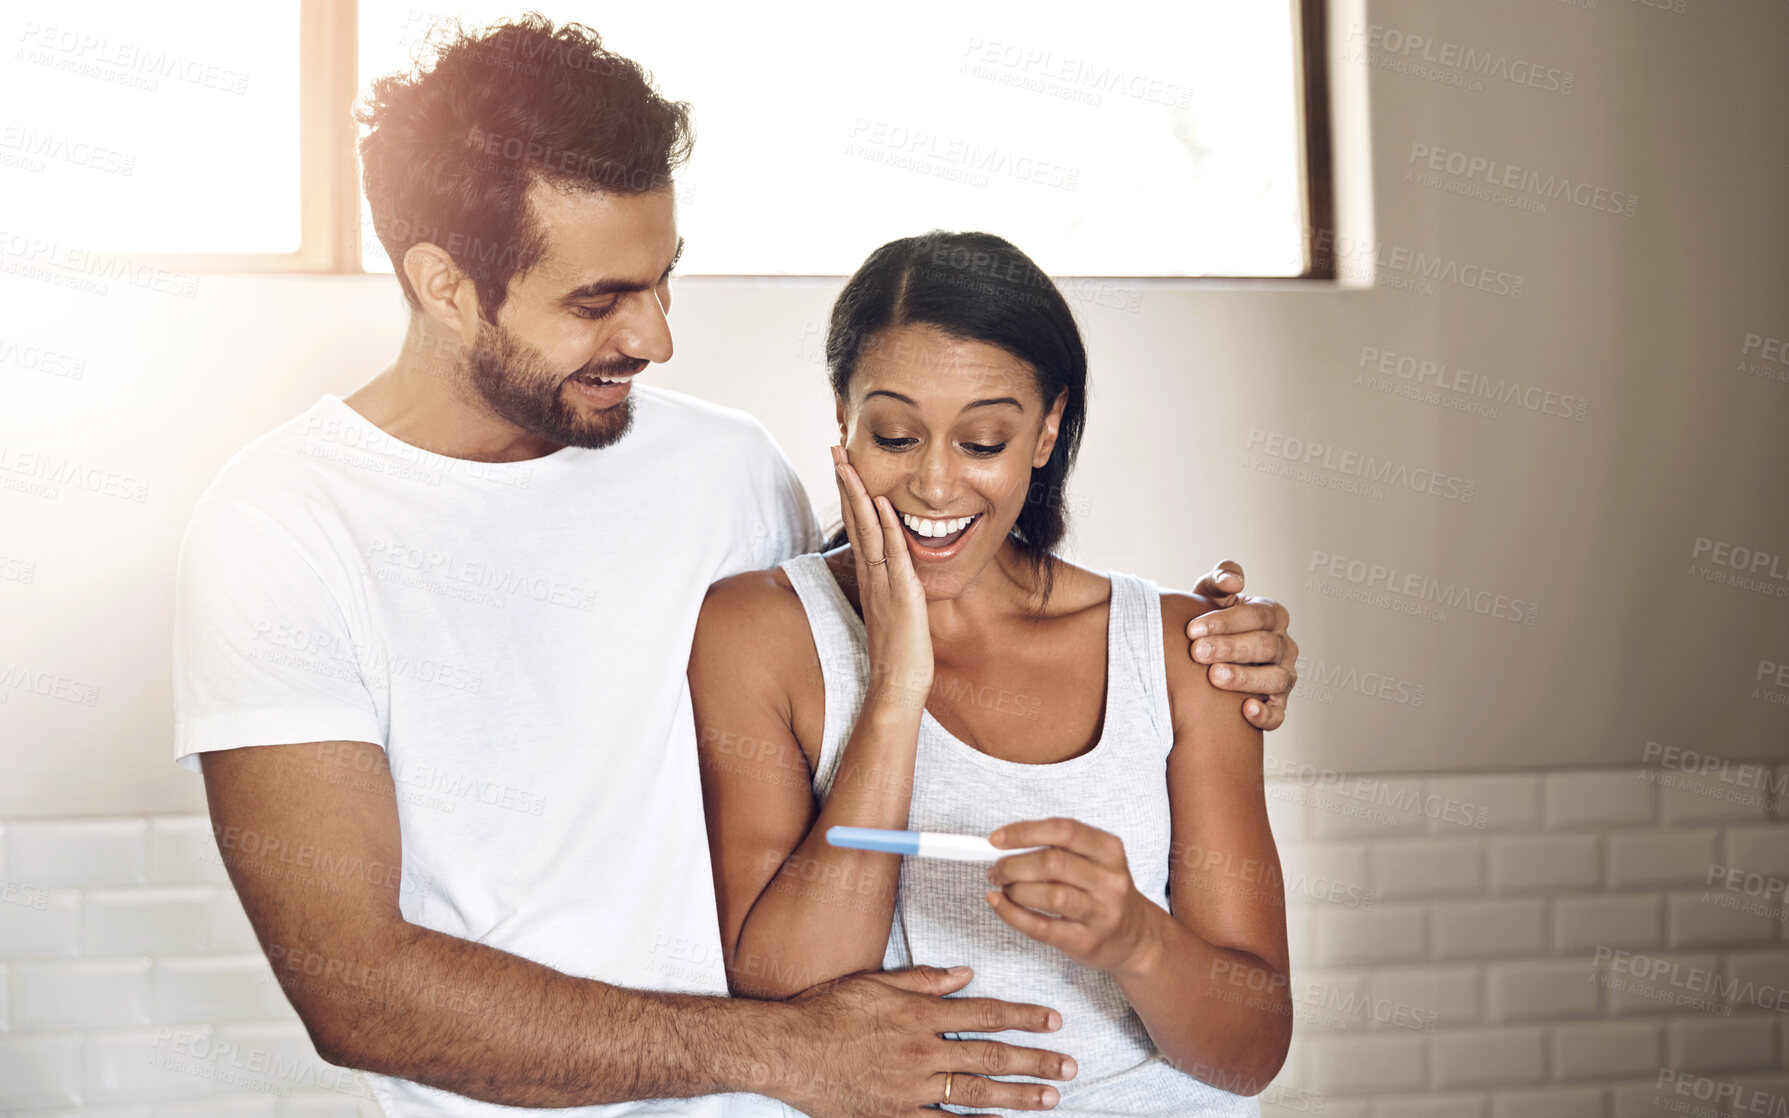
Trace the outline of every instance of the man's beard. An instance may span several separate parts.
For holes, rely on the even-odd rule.
[[[501,418],[530,433],[563,445],[599,449],[612,445],[629,433],[633,419],[632,393],[619,404],[585,416],[565,400],[564,386],[569,377],[552,371],[539,352],[525,345],[500,327],[483,321],[468,359],[467,377],[490,409]],[[615,359],[590,364],[575,372],[614,376],[640,371],[650,362],[639,359]]]

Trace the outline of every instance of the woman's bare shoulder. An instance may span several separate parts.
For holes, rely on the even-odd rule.
[[[1165,590],[1160,592],[1161,606],[1161,615],[1165,634],[1173,634],[1183,643],[1187,642],[1186,627],[1191,620],[1217,608],[1216,603],[1202,595],[1183,591]]]
[[[700,729],[703,718],[728,717],[742,726],[759,717],[766,721],[752,734],[769,740],[778,736],[776,726],[787,732],[812,766],[819,752],[818,736],[825,695],[818,650],[801,600],[783,569],[747,571],[718,581],[709,588],[699,616],[691,655],[689,676]]]
[[[772,655],[788,646],[787,638],[807,631],[808,625],[804,608],[785,571],[779,567],[737,573],[715,582],[706,592],[697,624],[698,642],[736,641],[756,654]]]
[[[1222,692],[1211,683],[1207,665],[1192,659],[1187,626],[1194,618],[1218,608],[1215,602],[1203,595],[1178,591],[1162,591],[1160,611],[1163,635],[1165,665],[1170,704],[1177,723],[1184,717],[1206,711]],[[1242,696],[1234,696],[1239,713]]]
[[[1052,557],[1052,578],[1048,612],[1052,617],[1082,612],[1103,606],[1110,600],[1112,580],[1108,574],[1080,566],[1059,557]]]

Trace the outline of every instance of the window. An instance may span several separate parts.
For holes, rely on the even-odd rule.
[[[663,94],[693,103],[698,145],[678,184],[686,274],[841,275],[882,241],[932,228],[984,229],[1012,239],[1057,276],[1331,277],[1323,262],[1308,259],[1305,228],[1330,228],[1325,52],[1299,46],[1323,41],[1322,0],[1243,4],[1228,0],[1153,0],[1114,7],[977,0],[919,0],[896,9],[802,0],[766,7],[713,0],[695,9],[564,0],[542,8],[553,20],[585,22],[652,72]],[[479,26],[523,10],[513,3],[419,4],[412,0],[195,0],[169,9],[127,0],[72,0],[17,24],[18,60],[0,72],[0,92],[17,110],[0,127],[0,166],[13,212],[31,213],[31,231],[92,252],[136,252],[187,270],[390,271],[360,197],[350,105],[374,77],[408,65],[442,16]]]
[[[136,0],[70,0],[12,19],[10,59],[0,70],[0,173],[15,234],[31,238],[36,261],[89,271],[105,259],[122,258],[196,270],[327,270],[340,263],[331,251],[336,223],[329,204],[342,163],[331,158],[324,100],[329,4],[291,0],[259,0],[250,6],[225,0],[193,0],[174,6],[142,4]]]

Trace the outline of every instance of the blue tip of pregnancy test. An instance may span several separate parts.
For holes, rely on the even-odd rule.
[[[920,834],[913,831],[839,826],[833,826],[826,831],[826,839],[829,844],[838,847],[897,853],[905,855],[915,855],[919,852]]]

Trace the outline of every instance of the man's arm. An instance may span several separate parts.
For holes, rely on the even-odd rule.
[[[1009,1074],[1011,1049],[994,1043],[946,1042],[939,1033],[1012,1028],[1046,1032],[1055,1016],[1041,1007],[937,996],[962,988],[970,976],[930,969],[841,980],[780,1003],[633,990],[564,974],[513,954],[410,924],[399,912],[401,850],[394,788],[382,749],[364,742],[319,742],[209,751],[201,760],[214,830],[228,873],[278,979],[321,1055],[331,1063],[399,1077],[493,1103],[531,1107],[558,1107],[744,1090],[771,1095],[817,1117],[907,1112],[941,1097],[944,1070]],[[953,1099],[976,1105],[963,1091],[988,1081],[959,1075]]]
[[[1289,613],[1283,605],[1272,599],[1243,594],[1244,572],[1235,561],[1225,560],[1200,580],[1193,592],[1211,600],[1218,608],[1189,621],[1185,629],[1192,660],[1209,666],[1206,677],[1215,688],[1252,696],[1243,703],[1243,716],[1254,727],[1268,731],[1278,728],[1285,719],[1287,699],[1297,680],[1298,646],[1288,633]]]
[[[769,1021],[748,1021],[756,1005],[629,991],[565,975],[516,955],[409,924],[399,914],[397,874],[354,872],[351,867],[399,867],[401,859],[395,792],[382,750],[364,742],[327,742],[245,748],[204,754],[202,764],[213,826],[227,870],[278,979],[324,1057],[333,1063],[401,1077],[492,1102],[523,1106],[557,1106],[719,1092],[743,1087],[741,1069],[768,1064]],[[698,1060],[678,1030],[712,1044],[713,1061]]]

